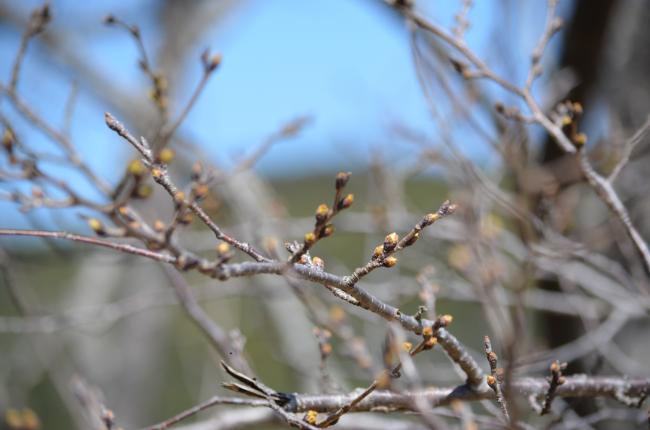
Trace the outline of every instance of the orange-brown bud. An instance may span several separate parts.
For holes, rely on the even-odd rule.
[[[383,263],[384,267],[390,268],[396,265],[398,261],[397,258],[393,257],[394,256],[390,256],[386,258]]]
[[[348,194],[345,198],[340,201],[339,206],[339,210],[346,209],[350,207],[353,204],[354,200],[354,195],[352,194]]]
[[[491,387],[493,387],[495,386],[497,381],[495,377],[492,375],[487,375],[486,380],[487,384]]]
[[[332,235],[334,233],[335,229],[333,225],[331,224],[327,224],[323,229],[320,236],[322,238],[328,237]]]
[[[423,338],[424,337],[428,337],[426,338],[433,336],[433,328],[430,326],[425,326],[422,331]]]
[[[166,228],[166,226],[163,221],[159,220],[155,220],[153,226],[154,230],[158,232],[163,232]]]
[[[438,342],[438,341],[437,337],[433,336],[432,336],[428,338],[427,338],[424,345],[428,349],[433,348]]]
[[[200,184],[195,184],[192,191],[195,198],[199,200],[203,199],[208,194],[209,190],[209,188],[207,184],[199,183]]]
[[[439,319],[441,326],[446,327],[452,323],[453,321],[453,316],[448,314],[442,315],[444,316],[439,317]]]

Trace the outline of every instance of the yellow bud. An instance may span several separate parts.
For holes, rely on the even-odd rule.
[[[407,352],[410,352],[413,346],[411,342],[405,341],[402,345],[403,350]]]
[[[583,109],[582,105],[578,102],[574,102],[572,106],[573,111],[578,114],[582,114],[583,113]]]
[[[445,327],[449,325],[453,322],[453,316],[448,314],[445,314],[439,318],[440,323]]]
[[[186,210],[178,217],[178,222],[183,225],[189,225],[193,220],[193,214],[190,210]]]
[[[156,180],[159,180],[161,177],[162,179],[163,174],[162,170],[154,167],[151,170],[152,177]]]
[[[230,251],[230,246],[228,243],[222,242],[217,247],[217,253],[221,256],[225,255],[226,254]]]
[[[435,346],[438,342],[438,341],[437,337],[433,336],[426,339],[425,343],[425,347],[427,348],[431,348]]]
[[[170,148],[163,148],[158,155],[158,161],[162,163],[167,164],[171,163],[174,159],[175,157],[175,151]]]
[[[154,230],[158,232],[160,232],[164,231],[166,227],[164,223],[160,220],[155,220],[153,226]]]
[[[561,118],[560,122],[562,126],[567,126],[571,124],[572,122],[571,116],[565,115]]]
[[[586,144],[588,139],[586,134],[584,133],[577,133],[574,137],[573,142],[578,146],[582,146]]]
[[[304,421],[311,425],[316,425],[317,421],[318,412],[314,410],[308,410],[304,417]]]
[[[91,218],[87,220],[89,227],[97,234],[101,236],[105,235],[106,233],[104,229],[103,223],[99,220],[95,218]]]
[[[314,233],[313,232],[309,232],[304,235],[304,242],[309,245],[310,245],[316,242],[316,237]]]
[[[383,263],[384,266],[390,268],[396,265],[398,261],[397,258],[393,257],[394,256],[390,256],[386,258]]]
[[[118,213],[123,216],[127,216],[131,213],[130,212],[127,206],[120,206],[118,209]]]
[[[317,207],[315,214],[316,219],[318,222],[322,222],[326,220],[329,213],[329,209],[327,205],[326,204],[322,204]]]
[[[146,172],[146,168],[140,159],[133,159],[128,165],[128,173],[134,176],[139,177],[143,176]]]
[[[433,328],[430,326],[425,326],[422,331],[422,335],[427,338],[433,336]]]
[[[491,387],[495,386],[496,382],[496,378],[492,375],[487,375],[486,380],[487,384]]]
[[[135,189],[134,193],[134,197],[136,197],[141,199],[145,199],[149,197],[150,197],[153,192],[153,188],[148,184],[141,184]]]
[[[320,269],[324,268],[325,262],[319,257],[316,256],[312,258],[312,264],[317,267],[322,268]]]
[[[185,203],[185,193],[182,191],[178,191],[174,194],[173,198],[176,205],[179,206]]]
[[[381,245],[380,245],[376,247],[373,252],[373,259],[376,259],[383,255],[384,249],[385,248]]]

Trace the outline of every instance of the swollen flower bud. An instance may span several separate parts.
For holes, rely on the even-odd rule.
[[[339,202],[339,210],[346,209],[350,207],[353,204],[354,200],[354,195],[349,193],[346,197]]]
[[[443,327],[447,327],[449,325],[453,322],[453,316],[448,314],[447,314],[440,317],[439,318],[440,325]]]
[[[230,246],[228,243],[222,242],[216,248],[217,252],[219,256],[223,256],[227,254],[230,250]]]
[[[432,336],[428,338],[427,338],[424,345],[426,349],[433,348],[438,342],[438,341],[437,337],[433,336]]]
[[[422,331],[422,333],[423,337],[427,338],[432,336],[433,334],[433,328],[430,326],[425,326]]]
[[[316,237],[314,233],[313,232],[309,232],[304,235],[304,242],[308,245],[310,245],[316,242]]]
[[[322,204],[317,207],[315,214],[316,219],[318,223],[322,223],[326,220],[329,213],[329,209],[327,205],[326,204]]]
[[[185,200],[185,193],[182,191],[178,191],[173,195],[174,203],[177,205],[175,206],[180,206],[184,204]]]
[[[129,174],[130,174],[136,177],[140,177],[144,175],[146,172],[146,168],[140,159],[133,159],[129,164],[127,169]]]
[[[496,379],[495,377],[491,375],[487,375],[486,380],[487,384],[491,387],[494,387],[496,384]]]
[[[323,238],[331,236],[334,233],[335,229],[333,225],[328,223],[322,231],[320,237]]]
[[[179,216],[178,220],[179,224],[184,225],[190,225],[193,220],[193,214],[190,210],[186,210]]]
[[[398,261],[396,257],[391,256],[389,257],[388,257],[384,260],[383,265],[388,268],[392,267],[396,265]]]
[[[158,155],[157,160],[161,163],[168,164],[172,162],[175,157],[175,151],[169,148],[163,148]]]
[[[372,259],[376,259],[382,256],[384,251],[384,249],[383,245],[379,245],[374,249]]]
[[[397,233],[393,232],[385,237],[384,243],[383,246],[385,252],[390,252],[395,249],[399,241],[399,237]]]

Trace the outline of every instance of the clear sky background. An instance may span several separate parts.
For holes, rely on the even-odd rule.
[[[182,131],[195,139],[213,162],[228,165],[257,146],[263,139],[288,120],[307,114],[314,120],[298,138],[274,146],[256,168],[265,176],[283,176],[335,171],[345,168],[362,169],[370,161],[373,150],[400,161],[414,156],[413,147],[402,141],[391,130],[397,123],[432,137],[434,143],[436,132],[416,77],[404,24],[390,15],[378,0],[254,0],[242,2],[195,46],[195,58],[206,46],[222,53],[224,61],[182,127]],[[146,97],[147,83],[137,65],[137,50],[127,33],[100,24],[109,12],[140,26],[151,56],[160,46],[160,31],[153,16],[157,1],[96,1],[56,0],[52,2],[55,29],[65,29],[76,51],[126,93],[140,99]],[[530,54],[544,25],[545,2],[525,2],[501,0],[478,0],[469,14],[471,23],[466,41],[500,73],[519,82],[525,78]],[[124,164],[134,153],[104,126],[103,112],[110,109],[82,87],[73,123],[71,137],[83,156],[104,178],[114,182],[122,174]],[[20,93],[35,109],[57,125],[63,122],[64,105],[74,78],[65,67],[48,57],[36,41],[28,51],[19,88]],[[20,31],[4,27],[0,36],[0,47],[5,61],[0,62],[0,79],[8,83],[12,60],[18,48]],[[419,1],[428,17],[450,28],[461,1]],[[467,155],[487,165],[493,157],[484,144],[478,144],[462,126],[453,131]],[[180,107],[201,75],[198,58],[174,88],[171,106]],[[1,110],[21,127],[21,137],[37,148],[51,148],[43,136],[29,129],[12,110],[7,101],[2,101]],[[12,203],[0,202],[2,227],[26,227],[26,221]],[[27,16],[38,1],[13,2],[11,7]],[[495,45],[494,32],[507,31],[510,42],[507,47]],[[66,177],[91,196],[93,192],[77,177],[66,172]],[[46,209],[36,211],[35,219],[47,224]],[[499,64],[502,57],[517,59],[511,64]],[[549,57],[551,61],[558,44],[552,44]],[[515,50],[504,55],[503,49]]]

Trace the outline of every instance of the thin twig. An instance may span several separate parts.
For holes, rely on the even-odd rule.
[[[488,385],[495,391],[496,399],[507,422],[510,422],[510,417],[506,400],[501,388],[501,377],[497,363],[497,355],[493,352],[489,336],[485,336],[484,341],[484,345],[487,359],[489,363],[491,372],[491,378],[488,376]]]

